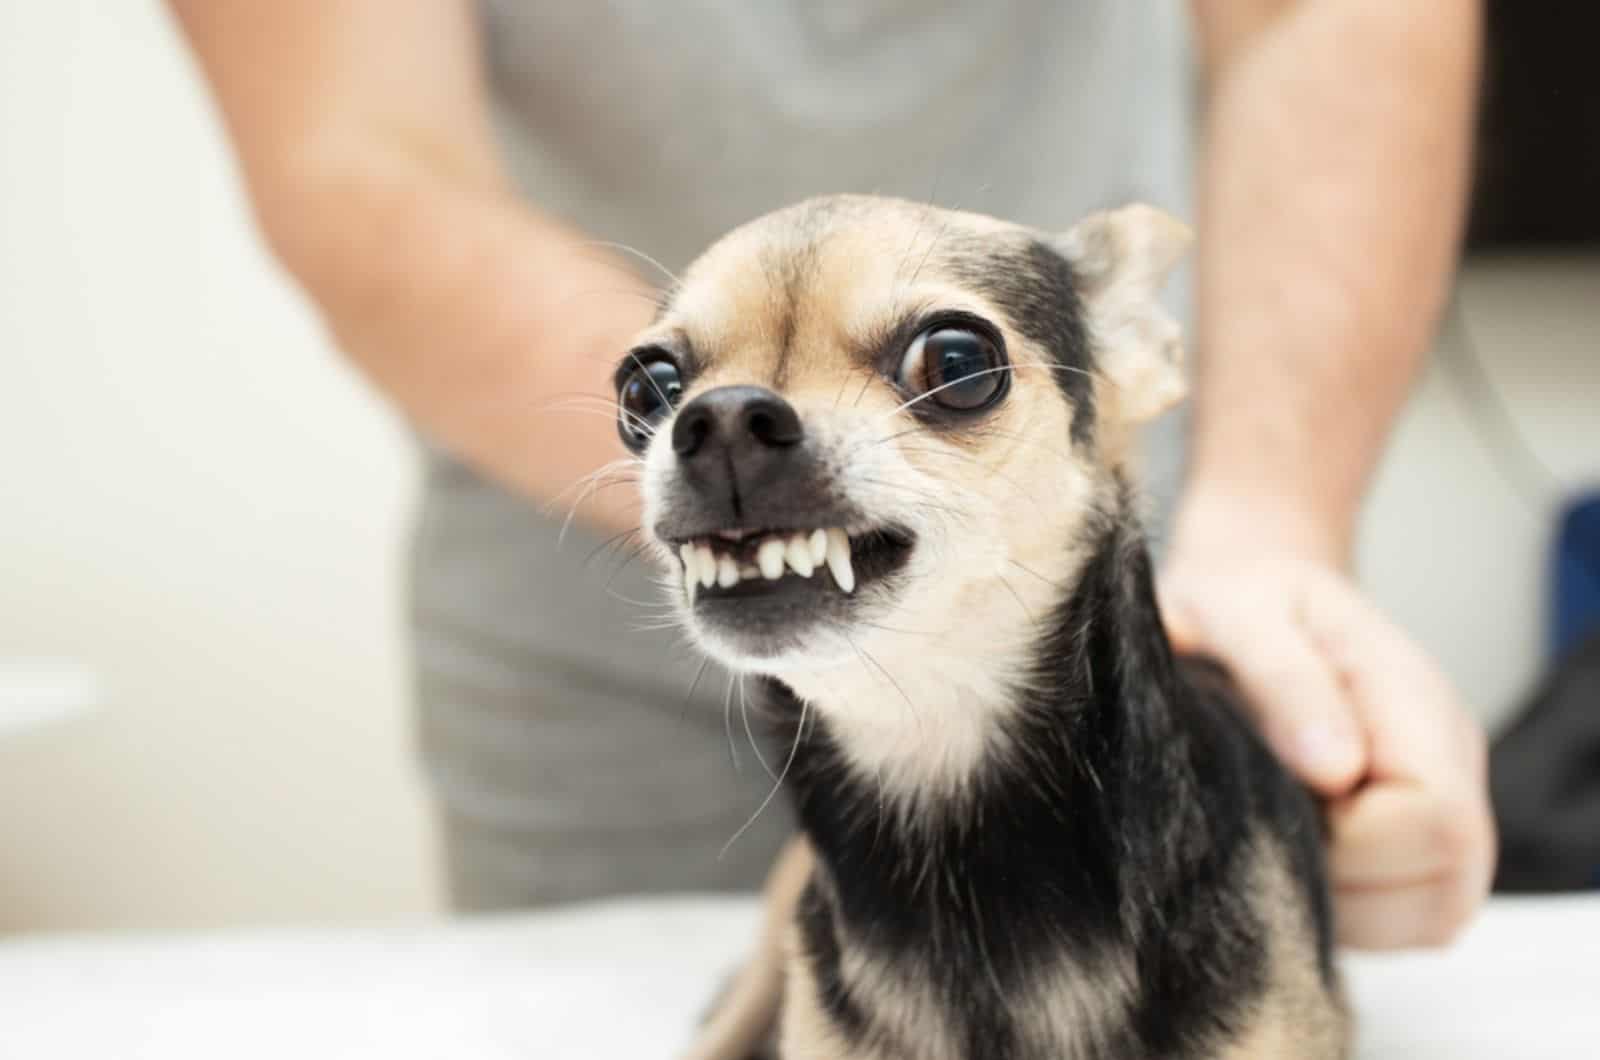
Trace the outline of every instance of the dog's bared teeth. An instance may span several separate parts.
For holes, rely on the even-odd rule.
[[[842,529],[830,528],[826,530],[827,544],[826,563],[837,585],[847,594],[853,592],[856,582],[852,564],[849,538]]]
[[[821,566],[825,561],[827,550],[827,531],[819,527],[811,533],[807,542],[814,566]]]
[[[697,547],[697,567],[701,585],[706,588],[710,588],[718,580],[718,566],[716,558],[709,546],[702,544]]]
[[[785,544],[785,557],[790,567],[803,577],[809,578],[815,569],[815,565],[810,548],[803,533],[794,533]]]
[[[716,576],[717,584],[722,588],[726,589],[738,584],[740,577],[739,565],[729,556],[724,555],[717,561]]]
[[[786,546],[783,540],[773,536],[762,542],[757,551],[757,560],[761,575],[768,580],[776,580],[782,577],[784,571]]]
[[[691,544],[683,544],[680,549],[680,556],[684,569],[684,583],[689,602],[694,602],[699,579],[697,550]]]
[[[756,564],[746,563],[739,566],[739,572],[741,580],[754,579],[762,577],[762,573],[760,569]]]

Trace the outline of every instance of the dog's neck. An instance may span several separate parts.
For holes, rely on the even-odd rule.
[[[1044,892],[1059,896],[1071,880],[1081,880],[1078,909],[1116,918],[1125,898],[1124,875],[1142,871],[1125,847],[1131,836],[1152,856],[1176,847],[1184,829],[1197,827],[1187,809],[1192,776],[1180,727],[1172,723],[1171,705],[1178,678],[1155,603],[1148,553],[1127,520],[1113,517],[1092,528],[1073,584],[1053,588],[1054,603],[1042,611],[1036,634],[1015,661],[1011,680],[988,688],[974,680],[956,692],[941,686],[950,671],[936,664],[896,689],[883,677],[848,688],[855,699],[809,704],[802,693],[774,683],[771,700],[784,738],[795,740],[790,784],[801,820],[823,864],[854,866],[836,876],[861,892],[840,896],[845,918],[882,919],[886,900],[924,907],[918,860],[958,863],[1006,882],[996,901],[1024,903]],[[938,780],[915,798],[898,798],[899,785]],[[1178,807],[1153,817],[1149,806]]]
[[[1063,678],[1092,691],[1096,683],[1108,688],[1109,676],[1093,674],[1089,657],[1075,653],[1081,668],[1065,675],[1057,665],[1041,666],[1041,657],[1069,626],[1081,638],[1092,621],[1103,626],[1118,619],[1099,598],[1105,587],[1084,585],[1101,553],[1108,549],[1143,553],[1130,513],[1122,509],[1127,494],[1120,482],[1112,485],[1111,519],[1098,515],[1052,552],[1009,563],[1002,572],[968,586],[957,601],[941,610],[953,616],[951,629],[901,627],[934,625],[927,618],[909,617],[890,627],[879,627],[851,643],[855,657],[828,667],[787,671],[778,679],[829,732],[857,774],[871,779],[881,795],[911,808],[933,798],[961,794],[991,761],[1013,754],[1017,713],[1041,694],[1082,699],[1075,687],[1062,687]]]

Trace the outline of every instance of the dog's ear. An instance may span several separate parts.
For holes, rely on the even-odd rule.
[[[1133,205],[1089,215],[1055,240],[1056,249],[1072,263],[1080,282],[1098,368],[1114,392],[1106,395],[1125,423],[1136,424],[1152,419],[1180,402],[1187,392],[1182,369],[1183,352],[1181,328],[1158,299],[1167,278],[1193,240],[1189,227],[1171,215],[1148,205]]]

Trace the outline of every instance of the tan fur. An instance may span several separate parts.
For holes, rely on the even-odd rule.
[[[948,248],[1033,236],[996,219],[892,201],[843,197],[777,212],[730,233],[689,269],[668,310],[640,343],[687,339],[705,364],[681,401],[715,387],[750,384],[777,389],[806,423],[807,440],[832,462],[834,478],[861,510],[915,531],[918,542],[894,596],[858,595],[859,622],[844,632],[821,629],[786,655],[748,660],[685,612],[685,624],[702,648],[731,665],[781,678],[810,709],[823,710],[856,769],[877,781],[886,804],[912,816],[927,793],[960,787],[1001,729],[990,712],[1011,701],[1039,624],[1083,560],[1069,548],[1136,426],[1182,398],[1178,326],[1158,305],[1160,286],[1188,240],[1187,228],[1158,211],[1140,206],[1093,216],[1051,241],[1079,272],[1096,363],[1097,452],[1088,460],[1069,443],[1075,410],[1052,378],[1060,366],[1006,322],[1004,311],[961,282]],[[807,854],[786,854],[768,887],[768,915],[759,952],[688,1057],[692,1060],[733,1060],[779,1018],[783,1060],[900,1060],[848,1048],[819,1004],[815,979],[788,923],[811,864]],[[902,321],[934,311],[965,310],[1001,326],[1014,373],[1011,392],[976,432],[914,431],[901,394],[861,357]],[[1263,854],[1259,893],[1272,921],[1274,984],[1254,1023],[1218,1060],[1340,1056],[1344,1023],[1315,979],[1310,928],[1291,895],[1286,867]],[[1034,1034],[1042,1055],[1071,1056],[1061,1042],[1093,1043],[1096,1026],[1113,1026],[1133,992],[1134,968],[1069,965],[1040,971]],[[939,1040],[940,1004],[902,969],[874,967],[843,938],[840,972],[888,1031],[915,1029],[908,1040]],[[645,455],[645,526],[654,525],[678,467],[670,446],[652,443]],[[929,640],[956,633],[969,651],[928,652]],[[946,1060],[935,1051],[916,1060]]]
[[[841,974],[855,995],[871,999],[876,1027],[891,1039],[933,1043],[948,1042],[940,999],[934,996],[914,969],[888,967],[863,956],[861,949],[850,945],[847,937],[842,946]],[[851,1045],[838,1034],[818,1002],[817,986],[808,962],[803,959],[798,929],[792,929],[792,949],[796,955],[791,972],[796,978],[785,1004],[779,1053],[784,1060],[904,1060],[899,1054],[891,1054],[872,1044]],[[951,1046],[928,1044],[916,1060],[970,1060]]]
[[[803,838],[794,838],[781,851],[764,889],[762,930],[755,951],[681,1060],[743,1060],[754,1052],[775,1027],[784,990],[784,975],[790,949],[785,945],[796,905],[813,871],[813,854]]]
[[[1343,1060],[1349,1055],[1350,1019],[1341,996],[1330,997],[1317,972],[1317,960],[1310,921],[1295,891],[1296,885],[1280,851],[1268,838],[1259,841],[1254,886],[1257,907],[1268,922],[1269,952],[1269,986],[1253,1024],[1222,1055],[1220,1060],[1284,1060],[1288,1058],[1313,1058],[1317,1060]]]

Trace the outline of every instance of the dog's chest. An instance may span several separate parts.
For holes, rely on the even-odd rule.
[[[929,893],[930,917],[919,940],[887,952],[843,926],[823,887],[813,886],[801,901],[793,931],[789,983],[785,1004],[783,1058],[828,1057],[837,1060],[971,1060],[974,1056],[1001,1060],[1076,1060],[1127,1055],[1129,1017],[1135,993],[1132,954],[1089,955],[1042,947],[1023,937],[1038,927],[1022,920],[999,932],[980,922],[982,908],[975,894],[952,903],[954,909],[939,909],[938,892]],[[953,875],[945,886],[960,886]]]

